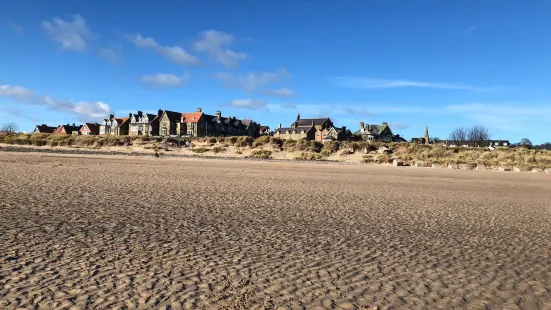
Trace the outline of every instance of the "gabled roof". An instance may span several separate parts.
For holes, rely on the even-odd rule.
[[[85,123],[81,128],[80,130],[81,132],[83,128],[86,127],[92,132],[100,131],[99,130],[99,124],[95,123]]]
[[[183,113],[182,112],[181,117],[183,117],[185,122],[196,123],[200,120],[203,115],[207,115],[201,112],[191,112],[189,113]]]
[[[38,132],[43,133],[53,133],[58,127],[47,126],[46,124],[41,124],[43,125],[37,125],[35,129],[35,130],[38,129]]]
[[[71,134],[74,131],[80,131],[80,130],[82,127],[82,125],[71,125],[67,124],[65,125],[60,125],[55,131],[55,133],[62,133],[60,132],[64,129],[67,134]]]
[[[121,118],[115,118],[113,119],[117,122],[118,126],[120,126],[126,123],[129,119],[128,117],[123,117]]]
[[[179,122],[183,114],[179,112],[175,112],[167,110],[164,110],[163,114],[166,114],[170,121],[175,121]]]
[[[312,121],[314,124],[314,126],[319,126],[321,125],[328,120],[330,119],[328,118],[315,118],[311,119],[299,119],[294,122],[291,126],[295,126],[295,122],[299,127],[306,126],[312,126]]]

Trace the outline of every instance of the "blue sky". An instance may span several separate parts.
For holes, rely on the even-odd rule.
[[[330,116],[336,124],[356,130],[360,121],[377,124],[385,121],[406,138],[422,136],[427,123],[431,134],[445,139],[452,129],[459,126],[486,125],[496,139],[510,139],[513,143],[526,136],[536,143],[551,141],[551,1],[454,1],[359,1],[301,0],[261,1],[134,1],[131,6],[128,2],[96,0],[18,1],[0,0],[0,117],[20,123],[21,130],[31,131],[36,123],[60,124],[69,122],[98,121],[111,111],[122,116],[131,112],[164,109],[186,112],[200,107],[209,114],[221,109],[223,115],[250,118],[272,127],[292,124],[298,112],[303,117]]]

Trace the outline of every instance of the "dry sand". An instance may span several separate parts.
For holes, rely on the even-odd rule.
[[[194,308],[201,309],[258,308],[305,309],[370,309],[374,306],[388,309],[551,309],[551,175],[396,168],[389,167],[205,160],[118,158],[114,156],[77,157],[7,153],[0,153],[0,309],[31,308],[49,309],[66,308],[84,309],[142,308],[165,309]]]

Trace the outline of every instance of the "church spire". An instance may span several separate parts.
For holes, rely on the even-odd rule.
[[[426,127],[424,136],[425,144],[429,144],[430,142],[428,128],[428,124],[426,124]]]

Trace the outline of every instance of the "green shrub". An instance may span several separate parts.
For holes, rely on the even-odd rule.
[[[339,142],[337,141],[332,141],[323,143],[321,151],[321,154],[324,156],[329,156],[338,151],[340,146]]]
[[[226,152],[226,148],[217,146],[215,148],[214,146],[211,150],[215,153],[217,153]]]
[[[323,158],[323,156],[317,153],[309,152],[301,152],[301,153],[294,157],[294,159],[303,160],[322,160]]]
[[[375,162],[379,164],[388,163],[389,163],[391,159],[390,158],[387,154],[378,154],[375,159]]]
[[[192,152],[197,153],[204,153],[208,151],[208,149],[204,147],[198,147],[196,148],[192,148]]]
[[[267,159],[271,158],[272,152],[269,150],[253,150],[250,155],[250,157],[256,158]]]

